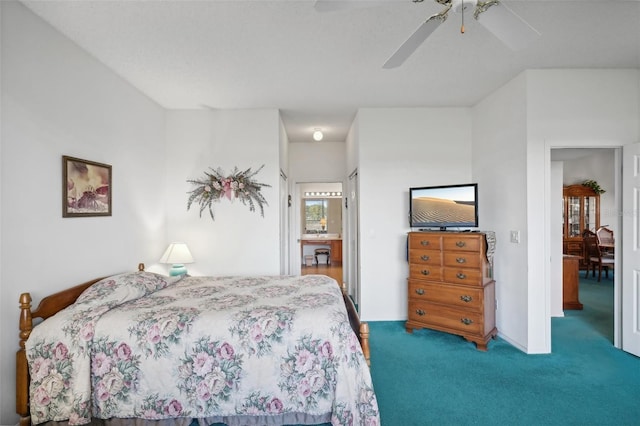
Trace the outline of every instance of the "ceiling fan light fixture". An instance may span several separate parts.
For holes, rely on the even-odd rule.
[[[321,141],[323,138],[323,133],[319,128],[315,128],[313,133],[312,135],[314,140],[317,141]]]

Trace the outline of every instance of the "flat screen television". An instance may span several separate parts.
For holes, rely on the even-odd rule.
[[[478,183],[465,184],[421,187],[413,187],[409,189],[410,207],[409,215],[410,225],[413,228],[446,230],[448,228],[473,228],[478,227]]]

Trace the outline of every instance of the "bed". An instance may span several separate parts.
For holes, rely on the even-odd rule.
[[[154,425],[225,424],[229,425],[344,424],[376,425],[380,423],[377,402],[369,370],[368,326],[360,321],[352,301],[333,279],[320,275],[291,276],[169,277],[145,271],[141,263],[137,271],[95,279],[44,298],[36,309],[32,310],[30,293],[20,295],[19,346],[16,365],[16,409],[22,425],[56,422],[72,425],[100,422],[112,425]],[[34,318],[43,318],[37,325]]]

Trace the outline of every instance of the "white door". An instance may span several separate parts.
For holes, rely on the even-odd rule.
[[[636,356],[640,356],[640,213],[640,144],[623,146],[622,184],[622,244],[622,349]]]
[[[290,216],[290,227],[291,231],[290,238],[291,243],[290,256],[290,270],[293,275],[300,275],[302,271],[301,268],[302,259],[301,252],[301,244],[300,237],[302,232],[301,215],[301,208],[303,201],[301,197],[301,183],[295,183]]]
[[[290,198],[287,177],[281,169],[280,176],[280,274],[285,275],[290,273],[289,262],[289,216]]]
[[[359,206],[358,193],[358,174],[357,169],[350,174],[349,178],[347,194],[345,194],[346,211],[348,220],[348,233],[347,274],[348,292],[353,297],[357,304],[360,304],[359,264],[358,246],[359,242],[359,215],[358,210]]]

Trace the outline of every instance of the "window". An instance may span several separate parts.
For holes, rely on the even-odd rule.
[[[321,233],[326,232],[326,226],[328,203],[328,199],[305,199],[305,233]]]

